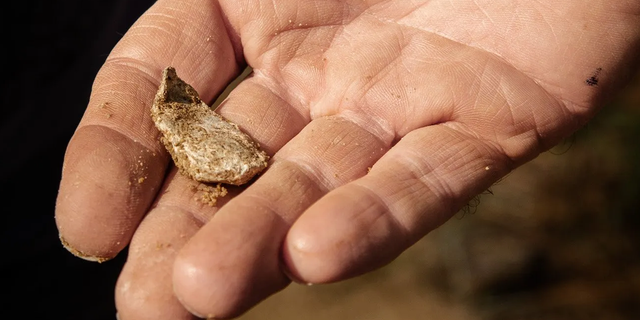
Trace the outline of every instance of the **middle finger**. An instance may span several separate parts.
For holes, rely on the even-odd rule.
[[[271,294],[282,289],[289,283],[289,279],[282,271],[280,263],[280,251],[281,245],[291,225],[304,210],[330,190],[366,174],[367,169],[388,150],[389,145],[357,124],[341,116],[330,116],[314,120],[276,154],[268,171],[250,187],[227,204],[187,243],[178,256],[174,268],[174,291],[187,307],[201,315],[214,316],[224,318],[237,315]]]
[[[116,302],[121,319],[190,319],[191,315],[184,309],[172,293],[171,272],[177,253],[198,229],[215,214],[217,208],[202,204],[201,193],[197,189],[199,184],[179,174],[173,169],[158,196],[158,199],[137,230],[130,246],[128,260],[118,281],[116,292]],[[239,125],[244,131],[255,139],[267,153],[272,154],[279,149],[307,123],[306,118],[264,86],[258,77],[251,77],[240,83],[217,110],[224,117]],[[226,198],[218,199],[218,208],[241,189],[235,187]]]

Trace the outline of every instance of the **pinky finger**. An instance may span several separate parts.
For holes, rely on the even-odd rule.
[[[436,125],[415,130],[407,135],[376,163],[367,175],[332,191],[309,208],[296,222],[288,233],[284,246],[284,259],[290,273],[296,280],[308,283],[323,283],[343,280],[376,269],[388,263],[426,234],[443,223],[470,200],[512,169],[512,161],[489,144],[459,132],[446,125]]]

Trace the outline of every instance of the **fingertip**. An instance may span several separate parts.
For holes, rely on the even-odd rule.
[[[299,218],[289,231],[283,249],[283,259],[289,273],[300,283],[329,283],[344,280],[376,269],[392,261],[401,251],[404,240],[397,236],[397,231],[389,220],[380,214],[385,211],[374,201],[370,201],[356,188],[349,187],[335,190],[314,204]]]
[[[118,319],[123,320],[152,320],[161,319],[184,320],[190,320],[195,319],[195,316],[189,312],[176,300],[171,297],[159,297],[162,293],[162,289],[153,291],[153,285],[137,283],[132,280],[130,276],[121,276],[118,280],[116,287],[116,298]]]
[[[233,280],[226,272],[208,272],[208,266],[205,261],[189,254],[180,253],[174,262],[173,273],[173,289],[176,297],[181,302],[185,309],[200,318],[213,319],[222,319],[231,318],[240,315],[247,307],[243,306],[241,294],[232,289],[234,288]]]
[[[141,270],[132,271],[125,267],[117,282],[115,295],[118,317],[122,320],[126,320],[130,319],[137,320],[173,319],[178,320],[188,320],[195,319],[195,316],[185,309],[179,301],[172,296],[172,291],[165,288],[165,283],[170,285],[170,281],[159,280],[153,277],[135,274]]]
[[[290,245],[286,239],[282,248],[282,264],[281,269],[284,274],[293,282],[300,284],[306,284],[310,285],[314,283],[310,282],[305,282],[302,275],[297,267],[296,260],[296,253],[291,251],[296,251],[295,247],[295,243]]]
[[[115,257],[128,243],[134,231],[151,202],[163,179],[166,160],[124,136],[108,128],[95,126],[80,128],[70,142],[65,159],[65,164],[55,209],[55,220],[63,246],[73,254],[86,260],[102,262]]]
[[[208,281],[209,279],[203,275],[202,268],[192,261],[189,257],[185,257],[184,254],[179,254],[174,263],[172,276],[173,288],[174,294],[183,306],[190,312],[200,318],[208,318],[200,311],[210,309],[212,306],[208,303],[204,303],[198,298],[201,287],[204,281]]]
[[[127,242],[117,240],[118,237],[110,236],[108,227],[101,223],[97,226],[95,217],[91,211],[78,210],[85,197],[85,193],[81,191],[77,194],[67,195],[64,187],[61,187],[58,202],[56,208],[55,220],[58,231],[61,244],[65,249],[75,256],[82,259],[99,263],[107,261],[113,258],[122,250],[126,247]],[[64,193],[65,199],[60,199]]]
[[[341,274],[342,264],[336,250],[340,244],[333,243],[326,228],[335,228],[336,226],[328,225],[326,220],[321,215],[312,211],[305,213],[304,218],[295,223],[288,233],[282,249],[283,265],[283,270],[294,282],[302,284],[310,284],[329,283],[341,280]]]
[[[219,211],[185,246],[178,255],[173,266],[173,285],[174,293],[187,309],[199,316],[208,318],[223,319],[237,317],[270,295],[285,288],[290,282],[281,269],[279,252],[284,232],[282,222],[264,211],[258,210],[254,207],[237,202],[235,198]]]

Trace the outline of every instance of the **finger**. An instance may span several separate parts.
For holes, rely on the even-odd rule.
[[[203,205],[202,192],[198,192],[197,183],[173,172],[169,176],[157,202],[138,228],[131,243],[129,257],[118,282],[116,293],[116,302],[121,319],[155,319],[155,317],[171,319],[189,319],[189,314],[173,294],[171,272],[176,254],[184,244],[217,210],[243,188],[229,189],[229,194],[217,200],[216,208]],[[279,149],[307,123],[306,119],[290,106],[262,85],[259,77],[250,77],[237,86],[217,110],[226,118],[236,123],[246,132],[259,142],[264,150],[271,153]],[[232,236],[236,234],[233,230],[225,230]]]
[[[216,210],[202,205],[200,197],[194,190],[194,182],[179,175],[172,174],[167,179],[167,183],[157,203],[137,230],[131,244],[129,257],[118,282],[116,293],[116,301],[121,319],[151,319],[163,315],[168,319],[172,316],[178,319],[189,318],[189,314],[173,294],[170,274],[176,253],[200,226],[204,222],[209,220]],[[262,85],[260,77],[250,77],[237,86],[216,111],[237,124],[257,141],[259,141],[263,149],[270,153],[279,149],[307,123],[306,118]],[[234,195],[230,194],[218,200],[218,208]],[[155,250],[157,242],[161,250]]]
[[[162,196],[142,221],[131,241],[127,261],[121,273],[116,286],[116,303],[119,320],[168,319],[194,319],[193,315],[186,310],[173,294],[171,279],[172,268],[175,257],[180,249],[189,239],[217,209],[206,205],[199,198],[197,187],[197,183],[176,173],[175,168],[167,179],[167,183],[161,192],[167,196]],[[182,201],[189,198],[188,202]],[[183,207],[183,203],[189,204]]]
[[[113,50],[96,77],[87,110],[67,149],[56,210],[56,220],[63,243],[71,252],[86,259],[102,261],[114,256],[125,247],[160,187],[169,158],[157,138],[158,133],[150,118],[150,105],[158,88],[161,70],[170,65],[175,67],[183,78],[199,91],[204,101],[210,101],[238,71],[233,45],[228,35],[216,1],[197,0],[181,1],[157,1],[131,28]]]
[[[302,108],[293,106],[274,92],[280,89],[272,89],[264,77],[251,75],[237,86],[221,104],[216,111],[227,119],[239,125],[240,128],[260,144],[261,149],[270,155],[274,154],[303,128],[309,121],[309,114]]]
[[[434,67],[430,72],[424,69],[424,79],[440,78],[441,87],[452,88],[459,86],[470,89],[459,94],[455,91],[437,90],[435,96],[428,93],[411,98],[409,109],[385,108],[384,104],[370,108],[370,112],[398,110],[412,111],[389,123],[402,138],[398,144],[376,164],[368,175],[330,193],[309,208],[293,226],[287,237],[283,251],[287,267],[296,279],[312,283],[337,281],[374,269],[389,262],[414,242],[447,219],[473,197],[509,171],[550,147],[579,126],[573,114],[530,79],[511,67],[488,56],[479,56],[473,48],[464,51],[456,51],[464,66],[464,72],[447,74],[445,68]],[[437,103],[420,104],[419,98],[449,101],[451,107],[441,108],[448,111],[432,111],[432,105],[439,109]],[[418,83],[414,87],[419,90],[432,90],[433,86],[422,86]],[[392,79],[382,79],[385,86],[393,87]],[[374,92],[378,89],[373,87],[369,92]]]
[[[142,221],[130,243],[128,259],[121,273],[116,286],[116,304],[120,320],[165,319],[194,319],[193,315],[184,308],[173,293],[171,276],[176,255],[183,246],[215,213],[222,206],[231,198],[239,192],[239,187],[229,188],[229,194],[219,194],[215,205],[211,201],[215,192],[220,190],[214,187],[199,183],[177,173],[175,166],[168,176],[165,184],[160,192],[163,194]]]
[[[366,167],[374,163],[388,148],[388,141],[384,142],[352,122],[339,117],[327,117],[313,121],[274,156],[273,163],[265,174],[241,194],[232,200],[223,208],[189,241],[177,258],[174,271],[174,291],[187,307],[201,315],[225,318],[238,315],[269,295],[283,288],[289,283],[289,279],[281,270],[279,253],[282,242],[290,226],[305,209],[332,188],[366,174]]]
[[[492,145],[451,128],[447,125],[441,124],[418,129],[408,134],[375,164],[366,176],[331,192],[308,209],[291,228],[283,248],[286,266],[294,276],[302,281],[312,283],[325,283],[341,280],[370,271],[388,263],[423,236],[447,220],[474,196],[487,188],[514,167],[511,160]]]

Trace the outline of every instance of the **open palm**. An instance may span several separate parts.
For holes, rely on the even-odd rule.
[[[294,280],[307,283],[324,283],[348,278],[384,265],[452,215],[469,200],[511,170],[549,148],[587,122],[605,97],[619,87],[637,59],[640,37],[640,3],[636,1],[524,1],[287,0],[181,1],[160,0],[130,29],[110,55],[95,80],[88,109],[68,147],[55,217],[65,246],[80,257],[99,261],[111,258],[130,243],[128,261],[117,284],[116,301],[121,319],[191,319],[192,315],[226,317],[237,315]],[[254,73],[234,89],[217,111],[253,137],[272,158],[269,169],[245,190],[235,189],[219,209],[198,202],[197,183],[177,174],[150,118],[150,106],[165,66],[174,66],[182,78],[196,88],[204,101],[212,101],[247,63]]]

